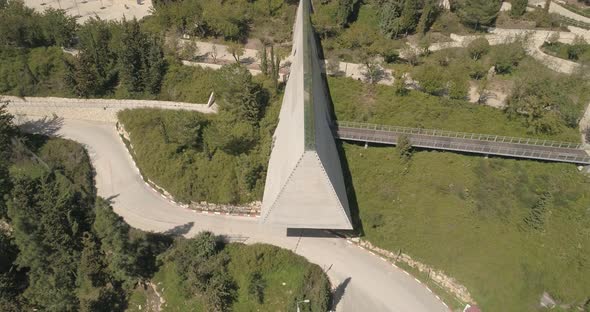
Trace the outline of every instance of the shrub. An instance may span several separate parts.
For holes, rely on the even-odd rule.
[[[404,160],[409,160],[412,154],[412,144],[408,136],[404,135],[400,135],[398,139],[397,146],[396,144],[396,149],[400,158]]]
[[[526,52],[521,41],[516,42],[512,43],[495,47],[494,52],[492,56],[493,62],[497,73],[504,74],[510,73],[520,62],[526,55]]]
[[[512,0],[511,3],[512,7],[511,8],[510,15],[514,17],[518,17],[523,15],[526,11],[526,9],[528,4],[528,0]]]
[[[464,99],[467,97],[469,90],[469,84],[467,79],[463,76],[456,75],[452,75],[449,81],[447,86],[448,90],[448,96],[452,99]]]
[[[469,71],[469,75],[472,79],[479,80],[483,78],[487,75],[489,69],[489,65],[481,61],[474,61],[470,62],[468,67]]]
[[[445,88],[445,78],[443,73],[440,69],[433,65],[425,65],[418,68],[415,73],[415,77],[418,81],[421,88],[427,93],[434,95],[440,95],[444,92]]]
[[[468,52],[471,57],[475,60],[478,60],[490,51],[490,45],[487,39],[483,37],[481,37],[472,41],[467,47]]]

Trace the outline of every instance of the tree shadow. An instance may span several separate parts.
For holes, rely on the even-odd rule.
[[[64,118],[57,116],[55,114],[51,117],[46,116],[40,119],[32,120],[28,120],[20,124],[19,127],[22,131],[26,133],[39,134],[49,136],[56,136],[57,132],[61,129],[64,123]]]
[[[114,194],[116,195],[112,195],[107,198],[105,198],[105,200],[109,205],[113,205],[114,203],[114,199],[116,199],[121,194]]]
[[[194,225],[194,221],[193,223],[192,221],[185,224],[176,226],[164,232],[163,234],[168,235],[177,236],[181,236],[186,234],[191,230]]]
[[[338,304],[344,296],[346,288],[350,282],[351,281],[351,277],[349,277],[344,280],[334,289],[332,299],[332,310],[335,311]]]
[[[242,57],[244,58],[240,58],[240,63],[247,66],[248,65],[250,65],[255,64],[256,60],[255,58],[251,57]]]

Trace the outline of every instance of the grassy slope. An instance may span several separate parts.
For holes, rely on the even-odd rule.
[[[575,129],[568,128],[554,136],[532,136],[520,120],[510,119],[500,110],[486,106],[481,106],[458,100],[454,101],[432,96],[412,90],[408,96],[396,96],[394,88],[380,85],[371,86],[346,78],[329,78],[331,93],[338,119],[344,121],[355,121],[402,126],[429,128],[500,135],[524,137],[541,137],[574,142],[579,140],[579,135]]]
[[[235,281],[238,287],[237,297],[232,307],[232,311],[287,311],[297,295],[301,294],[305,286],[315,282],[305,279],[305,274],[313,265],[302,257],[298,256],[287,250],[264,244],[249,245],[237,244],[230,244],[225,247],[231,258],[228,268],[229,272]],[[155,275],[153,281],[166,300],[163,311],[176,312],[203,311],[203,305],[198,298],[191,298],[180,289],[181,282],[177,274],[173,263],[165,263]],[[248,294],[248,273],[257,268],[266,282],[263,305],[258,303]],[[141,291],[136,291],[132,297],[130,308],[134,310],[137,306],[146,300]],[[325,275],[320,278],[327,282]]]
[[[590,279],[588,251],[590,244],[588,233],[590,218],[587,208],[590,203],[589,180],[578,173],[574,165],[502,159],[491,159],[440,152],[417,152],[409,164],[400,161],[394,148],[370,148],[366,150],[359,146],[346,144],[344,148],[352,178],[364,231],[367,239],[379,246],[394,251],[402,250],[422,261],[446,272],[466,285],[484,309],[488,311],[533,311],[544,289],[566,302],[583,300],[590,290],[590,284],[581,282]],[[523,221],[544,191],[553,194],[544,216],[544,230],[532,230]]]

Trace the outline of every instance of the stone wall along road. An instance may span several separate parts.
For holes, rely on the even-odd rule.
[[[105,122],[117,122],[117,112],[125,109],[144,108],[151,108],[185,110],[194,111],[208,114],[217,112],[217,106],[214,104],[210,106],[206,104],[196,104],[180,102],[157,101],[147,100],[130,100],[96,99],[60,98],[50,97],[30,97],[22,98],[10,96],[2,96],[0,100],[9,101],[8,111],[15,115],[24,115],[42,117],[56,115],[63,118]]]

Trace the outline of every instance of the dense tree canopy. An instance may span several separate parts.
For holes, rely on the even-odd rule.
[[[70,46],[73,42],[76,28],[75,18],[68,15],[63,10],[49,9],[39,13],[25,6],[23,1],[19,0],[11,0],[4,3],[4,6],[0,6],[0,45],[7,45],[19,47],[34,47],[46,45]]]
[[[477,29],[478,29],[482,26],[488,26],[493,24],[499,12],[501,5],[501,0],[458,0],[456,5],[457,7],[457,15],[461,18],[462,22]]]

